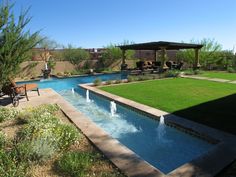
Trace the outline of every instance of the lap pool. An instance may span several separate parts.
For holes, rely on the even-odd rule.
[[[207,153],[214,145],[176,129],[168,126],[164,126],[164,131],[159,127],[159,121],[155,120],[121,105],[117,104],[117,111],[115,115],[110,114],[110,100],[92,93],[90,93],[90,103],[86,99],[86,90],[82,89],[77,86],[79,84],[92,82],[97,76],[103,80],[122,79],[126,77],[119,74],[106,74],[108,75],[78,77],[74,78],[60,79],[53,79],[48,81],[38,82],[40,88],[52,88],[61,95],[71,104],[109,134],[112,137],[117,139],[126,146],[152,165],[161,171],[166,174],[186,163],[191,161]],[[74,87],[75,92],[70,91]]]

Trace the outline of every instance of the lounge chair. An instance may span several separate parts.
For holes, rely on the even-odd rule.
[[[23,95],[26,96],[27,101],[29,101],[28,95],[27,92],[30,91],[37,91],[39,97],[40,95],[38,85],[33,83],[31,84],[23,84],[19,85],[17,84],[12,80],[11,79],[9,85],[3,87],[2,90],[3,93],[10,96],[12,99],[12,100],[19,95]]]

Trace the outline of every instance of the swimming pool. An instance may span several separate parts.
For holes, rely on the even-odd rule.
[[[85,97],[86,95],[86,91],[77,87],[78,84],[92,82],[97,77],[98,77],[104,80],[119,79],[126,76],[122,76],[119,74],[111,74],[109,75],[93,76],[62,79],[53,79],[50,81],[38,82],[40,88],[45,88],[49,87],[54,89],[76,108],[103,129],[114,138],[118,139],[121,143],[128,147],[145,160],[160,170],[164,173],[168,173],[182,165],[208,152],[214,145],[208,143],[198,138],[189,135],[169,126],[165,126],[165,132],[160,138],[160,130],[158,129],[159,121],[151,119],[146,116],[141,114],[121,105],[117,104],[117,113],[113,117],[110,112],[110,101],[93,93],[90,93],[90,99],[94,101],[87,102]],[[71,88],[75,88],[75,93],[71,92]]]

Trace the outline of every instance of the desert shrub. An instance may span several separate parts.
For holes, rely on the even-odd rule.
[[[179,77],[180,73],[180,71],[174,70],[167,70],[169,71],[165,72],[165,77]]]
[[[96,78],[93,83],[96,87],[97,86],[101,85],[102,81],[100,78]]]
[[[78,70],[72,70],[71,73],[71,75],[78,75],[82,73]]]
[[[110,80],[106,81],[107,86],[108,85],[111,85],[112,84],[112,80]]]
[[[58,71],[57,76],[64,76],[64,73],[63,72],[59,72]]]
[[[14,148],[12,152],[13,156],[17,159],[18,162],[27,162],[29,163],[33,161],[41,162],[46,160],[53,156],[57,151],[58,150],[56,146],[52,140],[52,138],[44,138],[40,137],[29,141],[27,140],[19,142]]]
[[[236,71],[233,67],[228,67],[227,70],[229,73],[235,73]]]
[[[87,176],[89,172],[92,165],[97,157],[97,155],[95,154],[84,152],[70,152],[65,154],[56,162],[56,166],[58,170],[66,175],[73,177],[82,176]]]
[[[141,76],[137,76],[137,80],[139,81],[143,81],[151,79],[148,75],[139,75]]]
[[[3,147],[4,148],[6,142],[6,138],[4,133],[0,131],[0,151]]]
[[[115,84],[119,84],[122,83],[122,80],[118,80],[120,79],[116,80],[115,79]]]
[[[135,81],[135,77],[134,76],[130,76],[130,74],[127,78],[128,83],[129,82],[131,82]]]
[[[26,175],[26,168],[27,170],[25,163],[17,163],[16,159],[15,158],[11,156],[11,154],[3,150],[0,150],[0,177],[25,177]]]
[[[76,142],[79,138],[79,134],[77,129],[70,125],[62,124],[60,124],[53,128],[53,130],[54,140],[57,145],[59,149],[63,150],[66,149]]]
[[[52,142],[53,137],[43,138],[40,137],[40,138],[35,139],[31,141],[30,147],[31,153],[31,159],[35,161],[44,161],[48,159],[54,155],[57,151],[57,144],[54,144],[53,140]]]
[[[29,109],[23,113],[27,124],[25,124],[23,129],[21,129],[18,133],[18,139],[21,140],[27,140],[34,141],[34,145],[36,145],[31,148],[36,148],[41,146],[47,148],[51,149],[53,152],[55,147],[59,150],[63,150],[67,148],[71,145],[76,141],[78,140],[79,136],[77,129],[70,125],[65,125],[60,123],[59,119],[54,115],[54,112],[58,110],[58,106],[52,105],[43,105],[41,106],[40,106],[35,109],[29,110]],[[44,139],[45,141],[46,139],[49,144],[48,148],[44,143]],[[50,146],[50,142],[52,146],[53,144],[53,147]]]
[[[67,71],[65,71],[64,74],[64,76],[71,76],[71,72]]]
[[[19,113],[19,111],[18,111],[14,108],[9,108],[0,106],[0,122],[2,122],[6,120],[13,119],[17,117]]]
[[[183,74],[188,75],[197,75],[202,73],[202,71],[197,69],[197,70],[190,69],[183,72],[185,73]]]

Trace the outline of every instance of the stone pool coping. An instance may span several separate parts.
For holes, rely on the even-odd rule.
[[[190,177],[195,176],[200,177],[200,176],[204,177],[213,176],[220,171],[228,164],[234,160],[236,156],[235,142],[235,136],[225,133],[222,135],[220,134],[224,132],[215,131],[219,133],[219,137],[220,141],[213,150],[206,155],[185,164],[166,175],[151,165],[147,162],[143,160],[132,151],[115,139],[111,138],[105,131],[100,128],[88,118],[81,113],[77,110],[60,95],[55,91],[51,89],[40,89],[41,96],[38,96],[36,92],[30,92],[29,97],[30,101],[28,101],[24,98],[20,100],[19,108],[23,108],[29,106],[36,106],[40,104],[56,103],[67,116],[85,135],[107,158],[116,166],[123,172],[128,176],[132,176],[139,177],[143,176],[158,177],[162,177],[166,176],[168,177],[183,176]],[[84,88],[96,91],[104,92],[96,88],[85,85],[82,85]],[[157,111],[159,116],[165,112],[158,110]],[[182,122],[188,121],[180,118],[176,120]],[[149,107],[145,107],[145,106],[140,108],[149,108],[151,112],[156,112]],[[169,115],[168,114],[164,116],[167,121]],[[212,129],[213,133],[214,136],[214,129]],[[113,95],[112,99],[116,97]],[[127,102],[129,104],[131,103]]]
[[[198,158],[191,161],[192,162],[187,163],[165,175],[160,171],[148,163],[138,157],[144,165],[142,170],[142,174],[146,174],[143,176],[149,176],[147,175],[150,171],[150,167],[155,169],[152,172],[151,176],[199,176],[214,176],[224,168],[236,159],[236,136],[230,134],[222,131],[211,128],[206,126],[183,118],[142,104],[109,93],[101,90],[98,88],[94,87],[90,84],[81,84],[80,87],[81,87],[102,96],[126,106],[149,115],[153,118],[159,119],[160,116],[163,115],[167,124],[175,126],[176,128],[185,129],[189,134],[197,135],[202,138],[216,145],[206,154],[204,154]],[[140,162],[135,162],[131,160],[129,164],[134,167],[129,167],[138,173],[135,168],[135,164]],[[126,169],[124,169],[111,159],[114,164],[123,171],[125,172]],[[116,150],[120,149],[116,146]],[[146,170],[147,174],[144,173]],[[128,174],[130,176],[134,176],[129,174]],[[99,150],[103,151],[102,149]],[[132,159],[132,157],[129,158]]]

